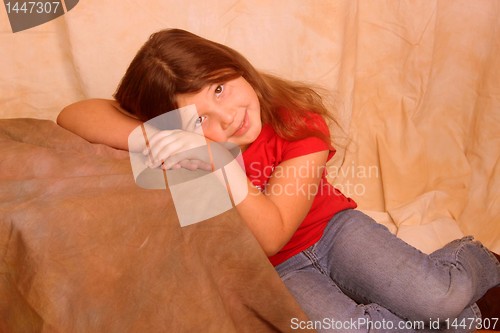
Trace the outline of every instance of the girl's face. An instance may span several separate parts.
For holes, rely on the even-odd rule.
[[[259,101],[254,89],[242,76],[224,83],[214,84],[207,86],[197,93],[191,94],[181,94],[177,95],[177,103],[180,108],[195,104],[198,114],[185,113],[181,112],[182,124],[186,124],[184,130],[195,132],[203,135],[209,139],[216,142],[228,142],[238,145],[243,150],[256,139],[260,133],[262,126],[260,114],[260,106]]]

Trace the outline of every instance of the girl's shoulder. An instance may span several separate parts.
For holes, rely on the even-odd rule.
[[[297,139],[291,140],[286,139],[276,133],[272,126],[268,124],[264,124],[260,133],[256,140],[252,143],[244,153],[244,158],[252,161],[259,160],[265,160],[267,164],[271,164],[276,165],[286,160],[320,151],[329,150],[329,160],[335,152],[332,146],[326,143],[320,136],[312,135],[305,136]],[[328,134],[328,127],[321,117],[313,121],[318,122],[318,126],[313,128],[323,127]]]

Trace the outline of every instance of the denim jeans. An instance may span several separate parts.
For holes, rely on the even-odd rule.
[[[446,332],[472,332],[481,321],[479,308],[474,304],[487,290],[500,284],[500,264],[493,255],[478,242],[469,237],[454,241],[429,255],[423,253],[396,237],[385,227],[359,211],[347,210],[337,214],[328,224],[321,239],[314,245],[277,266],[276,269],[287,287],[311,320],[303,323],[291,318],[291,328],[314,328],[319,332],[423,332],[440,330]]]

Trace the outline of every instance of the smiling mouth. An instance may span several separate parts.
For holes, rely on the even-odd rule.
[[[243,119],[240,125],[237,129],[238,130],[242,128],[245,122],[245,119]]]
[[[238,127],[234,132],[232,136],[239,136],[243,134],[246,132],[248,123],[248,114],[246,110],[243,119]]]

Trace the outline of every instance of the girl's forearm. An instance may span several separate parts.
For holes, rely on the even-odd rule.
[[[91,142],[105,144],[118,149],[128,150],[128,137],[131,132],[143,122],[128,115],[123,111],[121,111],[117,102],[112,100],[96,99],[91,99],[82,101],[69,105],[62,110],[57,119],[57,123],[61,126]]]
[[[274,255],[289,241],[310,210],[321,181],[327,157],[328,151],[324,150],[287,160],[277,165],[266,186],[266,190],[262,192],[258,189],[248,180],[245,171],[237,161],[233,161],[224,167],[225,177],[227,182],[237,210],[256,238],[268,256]],[[300,177],[291,176],[298,170],[303,170]]]
[[[256,238],[266,254],[270,256],[275,254],[284,246],[291,236],[293,232],[286,230],[283,219],[277,206],[249,181],[244,171],[236,160],[234,160],[224,167],[224,180],[228,186],[228,190],[238,212]]]

